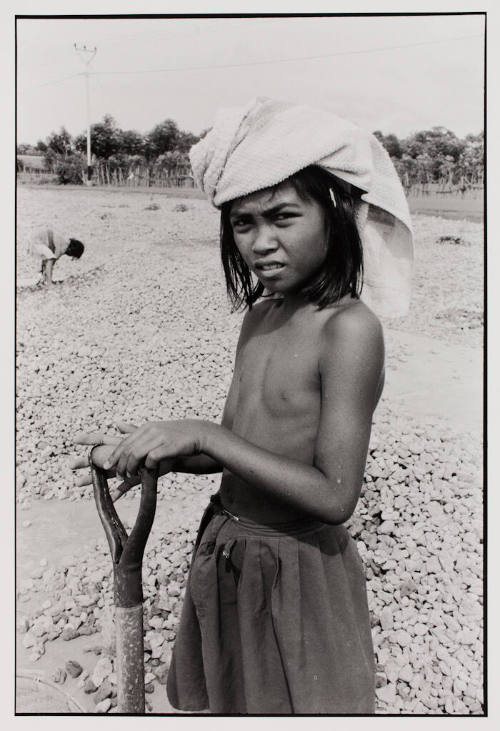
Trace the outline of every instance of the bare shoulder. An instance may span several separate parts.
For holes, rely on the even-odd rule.
[[[326,337],[341,334],[356,337],[364,335],[377,338],[383,336],[382,326],[379,319],[371,309],[359,299],[340,306],[325,310],[327,314],[323,325],[323,332]]]
[[[326,312],[321,332],[321,351],[323,356],[342,355],[353,359],[370,356],[376,361],[383,366],[384,354],[384,340],[381,322],[372,310],[361,301],[357,300],[341,306],[331,308]]]

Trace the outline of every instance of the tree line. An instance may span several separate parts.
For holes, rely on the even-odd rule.
[[[483,186],[484,160],[484,133],[466,135],[464,138],[458,138],[453,132],[442,126],[436,126],[428,130],[416,132],[401,140],[394,134],[383,135],[380,131],[373,132],[390,155],[405,188],[410,188],[416,185],[425,186],[431,184],[452,188],[457,187],[464,189]]]
[[[111,115],[105,115],[102,121],[91,126],[91,143],[93,178],[98,183],[150,185],[193,185],[187,152],[208,130],[197,135],[180,129],[173,119],[165,119],[145,135],[133,130],[122,130]],[[413,133],[401,139],[394,134],[385,135],[377,129],[374,133],[389,154],[406,189],[418,186],[438,185],[444,188],[459,188],[463,190],[482,185],[484,164],[484,133],[471,134],[459,139],[453,132],[442,126],[437,126],[430,129]],[[17,145],[17,155],[43,155],[46,170],[56,174],[60,183],[83,183],[85,179],[87,139],[86,132],[73,137],[63,126],[58,132],[53,132],[44,140],[40,140],[34,145]],[[18,171],[23,169],[22,161],[18,161]]]

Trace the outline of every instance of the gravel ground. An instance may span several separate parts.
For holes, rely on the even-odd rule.
[[[20,507],[50,499],[89,500],[90,488],[75,488],[68,463],[76,430],[111,429],[118,418],[140,423],[144,419],[188,416],[219,420],[229,381],[241,315],[228,312],[217,251],[218,214],[202,200],[182,200],[140,193],[20,188],[18,192],[17,411],[17,494]],[[376,656],[378,713],[482,714],[482,513],[481,434],[461,433],[451,426],[393,411],[384,400],[376,413],[364,489],[350,526],[366,567]],[[116,703],[112,645],[112,597],[108,548],[103,539],[84,558],[68,556],[57,569],[44,563],[18,586],[19,631],[33,663],[44,653],[47,641],[67,641],[71,661],[71,638],[97,632],[98,643],[89,645],[99,657],[91,674],[71,664],[54,670],[54,681],[63,684],[69,672],[96,701],[96,712],[112,711]],[[387,368],[397,370],[405,355],[397,350],[397,328],[476,348],[482,343],[482,227],[477,224],[416,216],[415,221],[416,249],[415,294],[410,315],[392,322]],[[147,683],[150,691],[165,681],[196,526],[207,497],[216,490],[217,478],[174,475],[161,480],[159,500],[168,502],[167,516],[151,535],[144,567]],[[31,230],[47,224],[84,240],[87,249],[79,263],[61,260],[54,271],[60,282],[50,292],[26,283],[37,275],[22,249]],[[443,236],[459,238],[459,242],[437,242]],[[30,611],[22,610],[29,596]]]

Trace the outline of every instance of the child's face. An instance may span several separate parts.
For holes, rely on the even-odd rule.
[[[325,217],[322,207],[314,200],[301,198],[291,184],[285,181],[277,187],[253,193],[232,204],[230,218],[235,242],[248,267],[259,279],[268,291],[286,294],[296,292],[321,269],[325,259],[327,248],[327,235]]]

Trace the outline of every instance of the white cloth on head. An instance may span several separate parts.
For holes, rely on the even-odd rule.
[[[356,218],[363,246],[364,266],[364,281],[362,299],[381,316],[400,316],[407,312],[410,298],[413,251],[411,220],[404,191],[389,155],[373,135],[328,111],[259,97],[243,107],[223,109],[217,114],[212,128],[206,136],[190,149],[190,158],[195,180],[217,208],[224,203],[278,184],[305,167],[315,164],[360,190]]]

